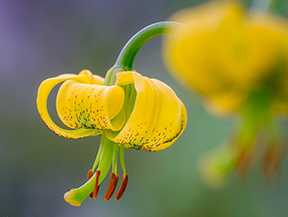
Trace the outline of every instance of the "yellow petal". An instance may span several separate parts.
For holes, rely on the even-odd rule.
[[[242,11],[238,4],[226,1],[220,2],[207,3],[195,8],[182,10],[174,15],[171,19],[185,24],[174,27],[170,34],[165,35],[163,55],[166,64],[174,74],[177,79],[181,78],[181,81],[189,85],[192,84],[193,87],[202,92],[206,90],[219,89],[217,80],[221,80],[221,76],[232,76],[233,72],[226,73],[223,69],[226,65],[230,70],[231,61],[234,61],[233,57],[239,56],[239,49],[235,46],[236,42],[241,42],[241,38],[237,37],[237,33],[241,30],[241,25]],[[226,53],[227,55],[218,55],[217,52]]]
[[[89,70],[83,70],[79,73],[79,77],[80,76],[84,78],[86,78],[86,80],[82,80],[81,82],[88,84],[93,84],[102,85],[104,81],[104,77],[103,79],[102,77],[97,75],[93,75]]]
[[[265,15],[255,11],[250,14],[251,31],[253,35],[252,34],[251,40],[263,54],[259,58],[261,57],[265,63],[259,68],[266,73],[266,82],[269,86],[270,92],[274,92],[275,98],[272,110],[274,114],[283,114],[288,113],[288,100],[287,102],[288,94],[288,42],[288,20],[283,18],[271,15]]]
[[[58,92],[56,102],[56,106],[58,114],[63,123],[69,127],[76,129],[84,128],[89,129],[110,129],[114,131],[120,130],[125,122],[116,122],[112,125],[111,121],[120,111],[124,103],[124,92],[122,88],[118,86],[107,86],[81,83],[77,81],[73,80],[69,80],[62,84]]]
[[[156,119],[156,123],[154,124],[154,128],[150,129],[149,140],[145,146],[152,151],[157,151],[162,150],[172,145],[176,140],[183,132],[186,126],[187,118],[187,114],[185,106],[172,89],[168,86],[162,82],[156,79],[151,79],[151,81],[154,85],[154,87],[159,91],[155,98],[156,103],[159,109],[159,114],[154,116],[153,118]]]
[[[133,148],[151,151],[156,151],[164,149],[170,146],[178,138],[185,128],[187,116],[185,108],[182,102],[176,95],[172,89],[162,82],[155,79],[150,79],[146,77],[142,77],[139,73],[133,72],[121,72],[117,74],[117,85],[126,85],[134,83],[135,89],[137,93],[133,110],[124,127],[118,132],[106,131],[107,138],[119,144],[125,144],[125,148]]]
[[[51,131],[63,137],[77,139],[98,134],[99,134],[100,131],[96,129],[87,129],[71,130],[67,130],[60,127],[55,124],[52,120],[48,112],[47,107],[47,100],[50,93],[54,86],[55,86],[59,83],[60,83],[69,79],[73,79],[77,80],[81,82],[86,82],[90,80],[87,76],[83,75],[80,76],[72,74],[64,74],[59,76],[52,78],[47,79],[41,83],[38,90],[37,99],[37,107],[40,114],[40,115],[47,126]]]

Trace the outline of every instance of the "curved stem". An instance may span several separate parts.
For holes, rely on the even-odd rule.
[[[272,0],[272,2],[270,4],[269,10],[272,12],[277,13],[279,13],[283,12],[283,3],[286,1],[282,0]]]
[[[167,33],[172,26],[176,25],[180,25],[179,23],[175,22],[167,21],[163,21],[165,22],[160,22],[152,24],[144,28],[135,34],[126,44],[119,55],[113,68],[121,68],[127,71],[133,70],[133,66],[134,60],[138,52],[144,44],[150,40],[151,39],[159,35]]]
[[[272,0],[253,0],[251,5],[251,9],[259,9],[266,12],[269,11],[270,3],[271,5]]]
[[[282,0],[253,0],[251,5],[251,9],[259,9],[266,12],[274,12],[276,13],[280,11],[281,10],[281,6],[284,1]]]

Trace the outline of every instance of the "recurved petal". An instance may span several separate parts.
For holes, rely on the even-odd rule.
[[[63,82],[70,79],[76,80],[80,82],[87,82],[89,81],[89,77],[82,75],[66,74],[65,74],[52,78],[47,79],[41,83],[38,89],[37,100],[37,107],[41,117],[49,129],[53,132],[61,136],[68,138],[72,138],[77,139],[98,134],[101,132],[97,129],[88,129],[68,130],[64,129],[56,125],[51,118],[48,112],[47,105],[47,100],[50,93],[54,86],[55,86],[59,83]]]
[[[212,114],[223,117],[229,117],[238,114],[240,108],[241,108],[245,101],[248,97],[248,93],[241,91],[232,90],[232,91],[228,92],[230,91],[225,92],[215,93],[207,100],[204,103],[206,107]]]
[[[120,72],[117,76],[117,85],[127,85],[133,83],[137,94],[132,112],[126,123],[120,132],[106,131],[107,138],[108,138],[116,143],[125,144],[125,148],[133,148],[150,151],[156,151],[164,149],[170,146],[178,138],[185,128],[187,116],[185,108],[182,102],[176,95],[172,89],[162,82],[155,79],[150,79],[146,77],[142,77],[139,73],[133,72]]]
[[[153,111],[155,115],[159,112],[153,108],[155,108],[155,101],[154,99],[156,90],[139,74],[135,72],[122,72],[117,74],[117,85],[128,85],[134,83],[134,87],[137,94],[132,112],[130,116],[125,119],[127,119],[126,123],[120,132],[116,132],[108,131],[106,133],[107,138],[117,143],[122,144],[126,144],[125,148],[132,147],[135,143],[135,148],[143,148],[139,147],[136,147],[136,140],[141,136],[140,140],[144,141],[144,136],[147,134],[153,120]],[[134,102],[128,102],[131,104]]]
[[[85,69],[86,70],[82,70],[79,74],[79,76],[82,76],[87,78],[88,79],[84,82],[83,83],[91,84],[102,85],[103,85],[104,81],[104,77],[103,79],[102,77],[97,75],[93,75],[90,71]]]
[[[154,86],[158,93],[155,98],[155,103],[159,111],[158,116],[154,115],[153,119],[155,119],[154,127],[150,128],[149,140],[147,141],[145,146],[147,150],[156,151],[162,150],[172,145],[183,132],[186,126],[187,118],[187,114],[185,106],[175,93],[169,86],[162,82],[156,79],[150,79],[150,81]]]

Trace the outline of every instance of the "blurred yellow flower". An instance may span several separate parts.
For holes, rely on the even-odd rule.
[[[277,127],[273,118],[276,114],[288,114],[288,21],[284,18],[258,11],[247,11],[238,1],[213,1],[194,8],[184,9],[172,16],[170,19],[184,24],[173,27],[171,34],[166,35],[164,39],[163,50],[164,61],[173,75],[189,88],[197,92],[203,99],[207,107],[212,113],[224,115],[236,114],[242,118],[242,122],[233,136],[228,142],[229,146],[220,149],[230,152],[232,157],[229,163],[230,171],[233,170],[242,175],[246,173],[257,153],[263,153],[263,172],[267,177],[277,173],[280,159],[283,145],[279,138]],[[264,132],[265,138],[265,144],[261,144],[259,152],[256,143],[259,138],[260,132]],[[211,164],[201,160],[200,168],[209,167],[211,172]],[[277,154],[270,156],[272,152]],[[214,171],[214,174],[221,174]]]
[[[124,162],[124,148],[132,148],[149,151],[158,151],[167,148],[174,143],[182,133],[186,125],[187,114],[184,105],[171,88],[159,80],[145,77],[134,71],[119,71],[116,75],[116,80],[115,85],[109,86],[103,85],[104,78],[93,75],[89,70],[84,70],[78,74],[80,75],[66,74],[56,77],[47,79],[41,83],[38,91],[37,104],[40,115],[50,130],[63,137],[75,139],[102,134],[102,140],[98,155],[92,169],[88,173],[88,182],[83,186],[77,189],[73,189],[65,194],[65,200],[73,205],[78,206],[89,194],[91,199],[97,196],[100,184],[106,175],[110,167],[113,159],[111,181],[105,196],[105,200],[109,200],[114,192],[118,181],[117,168],[117,163],[118,147],[121,146],[120,159],[124,174],[122,184],[116,197],[116,201],[121,198],[128,183],[128,177],[126,173]],[[56,109],[61,120],[70,130],[61,128],[54,123],[50,117],[47,108],[47,99],[53,87],[62,82],[64,82],[60,87],[57,95],[56,104]]]
[[[231,1],[216,1],[204,4],[196,8],[182,10],[170,18],[185,24],[175,26],[172,33],[165,36],[163,53],[165,62],[175,77],[204,96],[208,104],[224,112],[235,112],[239,113],[252,92],[268,90],[273,96],[273,113],[288,113],[288,104],[287,100],[288,92],[287,86],[288,74],[288,66],[287,62],[288,58],[288,21],[278,17],[254,11],[247,13],[239,2]]]

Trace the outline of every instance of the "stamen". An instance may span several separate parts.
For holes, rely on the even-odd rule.
[[[117,173],[117,169],[118,153],[119,145],[115,143],[114,146],[113,152],[112,163],[112,173],[118,174]]]
[[[270,145],[267,150],[263,157],[262,168],[262,172],[264,176],[266,179],[267,180],[271,182],[276,180],[277,179],[281,176],[280,169],[280,164],[282,159],[283,151],[284,151],[282,146],[279,144],[275,145]]]
[[[236,159],[235,165],[235,169],[237,173],[240,177],[245,177],[247,175],[249,168],[249,167],[251,164],[251,153],[248,148],[244,148],[240,150]]]
[[[100,160],[101,156],[103,153],[104,147],[102,142],[101,141],[100,146],[98,152],[93,165],[92,170],[93,172],[96,168],[96,167],[98,164]]]
[[[91,169],[90,169],[87,174],[87,181],[92,177],[93,173]]]
[[[128,176],[126,173],[123,177],[123,180],[119,190],[115,198],[115,200],[118,200],[116,201],[120,200],[124,193],[128,184]]]
[[[124,176],[126,173],[126,171],[124,157],[124,144],[121,144],[120,151],[120,161]]]
[[[105,195],[104,200],[106,201],[110,200],[114,193],[115,192],[119,177],[119,176],[114,173],[111,173],[111,177],[109,185]]]
[[[100,186],[99,184],[98,186],[98,182],[100,174],[100,170],[96,170],[96,181],[94,190],[93,195],[94,199],[96,199],[97,198]]]
[[[91,169],[90,169],[87,174],[87,181],[92,177],[93,173]],[[89,198],[92,199],[93,197],[93,193],[92,191],[89,195]]]

